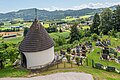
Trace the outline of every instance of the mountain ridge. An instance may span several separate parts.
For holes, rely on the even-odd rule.
[[[91,14],[94,15],[96,13],[100,13],[101,12],[103,8],[94,9],[88,8],[83,8],[85,9],[75,10],[60,10],[50,11],[37,9],[37,11],[38,19],[43,20],[49,20],[58,19],[62,19],[66,17],[67,16],[71,16],[76,17],[83,16],[87,14]],[[12,20],[17,18],[21,18],[25,20],[33,20],[35,16],[35,9],[37,8],[31,8],[29,9],[24,9],[16,11],[14,11],[6,13],[0,13],[0,18],[1,22],[3,20]],[[115,9],[116,6],[112,6],[109,8],[114,9]]]

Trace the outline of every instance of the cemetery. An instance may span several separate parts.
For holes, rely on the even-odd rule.
[[[120,19],[116,18],[117,24],[113,21],[114,20],[113,17],[119,16],[120,6],[117,6],[115,11],[112,11],[108,8],[102,11],[100,14],[96,13],[93,18],[88,17],[87,19],[82,19],[71,17],[69,16],[68,18],[59,20],[44,20],[42,21],[38,19],[37,13],[37,9],[33,9],[35,10],[36,18],[32,21],[26,21],[15,23],[15,25],[17,24],[21,24],[21,25],[27,22],[31,26],[24,26],[20,27],[16,26],[10,27],[13,29],[6,31],[0,32],[0,78],[9,77],[29,77],[38,76],[42,75],[42,76],[55,73],[64,72],[83,72],[87,74],[91,74],[95,80],[119,80],[120,78],[120,38],[119,33],[120,35],[120,30],[118,24]],[[108,14],[111,13],[111,15],[105,15]],[[43,26],[47,24],[47,27]],[[23,28],[19,30],[18,31],[19,28]],[[16,29],[18,30],[14,30],[14,28]],[[108,21],[112,21],[114,22],[111,22]],[[107,19],[110,18],[110,20]]]

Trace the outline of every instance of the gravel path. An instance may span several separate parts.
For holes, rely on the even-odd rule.
[[[44,76],[40,76],[28,78],[1,78],[0,80],[93,80],[93,78],[91,74],[82,73],[72,72],[68,72],[64,73],[58,73]]]

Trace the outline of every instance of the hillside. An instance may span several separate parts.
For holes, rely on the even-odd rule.
[[[37,9],[38,18],[41,20],[46,20],[46,19],[50,20],[55,19],[61,19],[66,17],[67,16],[72,16],[77,17],[82,16],[88,14],[93,14],[97,12],[101,12],[100,11],[99,9],[93,9],[85,8],[87,9],[77,10],[68,10],[64,11],[60,10],[52,11],[41,10]],[[20,10],[16,12],[11,12],[3,14],[1,12],[0,16],[0,20],[10,20],[18,18],[23,18],[25,20],[30,20],[34,19],[35,15],[34,16],[35,12],[35,8],[31,8],[33,9],[28,9]]]
[[[84,8],[86,9],[76,10],[64,10],[66,11],[59,10],[53,11],[41,10],[37,9],[38,19],[43,20],[49,20],[58,19],[62,19],[66,17],[67,16],[71,16],[76,17],[83,16],[87,14],[91,14],[94,15],[95,13],[99,13],[103,10],[100,8],[96,9]],[[0,18],[1,22],[3,20],[10,20],[18,18],[21,18],[25,20],[30,20],[34,19],[35,15],[34,16],[35,12],[35,8],[30,8],[32,9],[26,9],[20,10],[16,12],[11,12],[3,14],[4,13],[0,13]],[[114,9],[115,9],[116,6],[113,6],[109,8]]]

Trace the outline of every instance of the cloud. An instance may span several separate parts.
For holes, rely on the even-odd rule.
[[[93,3],[83,4],[76,6],[75,6],[68,8],[62,8],[54,6],[52,6],[48,8],[40,8],[42,9],[50,11],[59,10],[66,10],[70,9],[73,10],[77,10],[86,8],[90,8],[94,9],[99,8],[104,8],[116,5],[120,5],[120,2],[114,3],[104,2],[106,3]]]

